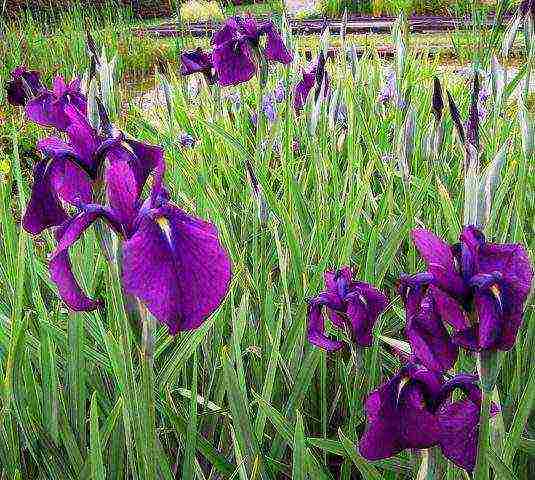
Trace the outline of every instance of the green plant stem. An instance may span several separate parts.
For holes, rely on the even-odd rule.
[[[492,396],[492,390],[488,391],[482,387],[482,396],[480,413],[479,430],[478,444],[476,464],[474,472],[474,480],[489,480],[489,470],[487,460],[487,454],[489,447],[490,425],[490,408]]]
[[[435,478],[438,478],[437,473],[438,456],[439,454],[437,448],[429,448],[421,451],[421,462],[417,477],[417,480],[435,480]]]

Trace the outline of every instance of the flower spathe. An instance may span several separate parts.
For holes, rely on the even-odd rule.
[[[85,294],[73,276],[69,256],[69,249],[88,227],[99,219],[104,220],[115,232],[122,242],[121,269],[121,279],[125,292],[140,299],[157,320],[168,326],[170,334],[196,328],[217,308],[228,291],[231,274],[230,259],[220,243],[217,231],[213,225],[188,214],[170,202],[160,182],[156,181],[150,198],[142,203],[135,175],[127,161],[116,161],[107,169],[106,178],[109,206],[105,207],[93,204],[80,205],[80,213],[66,221],[59,230],[58,245],[50,260],[51,277],[65,303],[73,310],[91,310],[98,307],[98,302]]]
[[[460,374],[447,381],[440,375],[427,369],[416,362],[411,361],[398,372],[394,377],[370,394],[365,404],[367,423],[365,431],[359,443],[359,450],[362,456],[369,460],[377,460],[391,457],[406,449],[423,449],[439,446],[446,457],[465,470],[473,471],[476,459],[481,401],[481,393],[475,376]],[[462,400],[452,401],[452,394],[459,389],[464,394]]]
[[[350,267],[344,267],[337,271],[327,271],[324,276],[325,282],[325,291],[310,300],[308,308],[308,339],[312,344],[329,351],[338,350],[344,346],[344,342],[330,338],[325,333],[323,310],[326,310],[334,327],[341,329],[347,327],[351,333],[352,339],[356,344],[363,347],[372,345],[372,329],[379,315],[386,309],[387,299],[385,295],[374,287],[366,283],[357,281],[352,278],[352,273]]]
[[[254,76],[258,68],[256,59],[261,54],[269,61],[277,62],[288,65],[293,61],[293,55],[284,44],[280,35],[271,21],[258,23],[252,17],[234,17],[227,20],[221,30],[215,34],[212,41],[214,48],[212,55],[214,66],[219,78],[219,82],[221,86],[235,85],[246,82]],[[267,39],[264,47],[260,42],[262,37]]]
[[[19,66],[12,71],[10,80],[6,84],[7,100],[11,105],[18,106],[25,106],[28,101],[44,89],[40,79],[40,73],[36,71],[30,70],[23,66]]]

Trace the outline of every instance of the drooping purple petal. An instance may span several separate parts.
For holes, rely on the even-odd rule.
[[[306,103],[309,94],[311,90],[315,85],[317,65],[310,65],[307,69],[303,71],[301,80],[296,86],[294,96],[294,110],[298,113],[303,109]]]
[[[286,46],[282,38],[272,23],[264,30],[267,35],[267,39],[264,54],[268,60],[282,63],[288,65],[293,61],[293,54]]]
[[[60,202],[54,183],[54,176],[56,175],[57,165],[54,161],[43,159],[36,163],[33,173],[34,179],[30,200],[23,218],[23,226],[26,231],[32,234],[36,235],[48,228],[60,225],[67,220],[67,215]]]
[[[111,218],[111,216],[103,207],[95,207],[84,211],[65,223],[59,230],[57,234],[58,244],[50,259],[49,270],[52,281],[56,284],[61,298],[66,303],[68,307],[75,311],[90,311],[95,309],[99,306],[100,302],[89,297],[83,290],[79,284],[73,273],[69,253],[69,249],[92,224],[99,218]]]
[[[389,382],[380,387],[375,391],[370,394],[365,403],[365,411],[368,423],[363,435],[359,442],[359,452],[365,458],[371,461],[388,458],[397,454],[405,448],[401,436],[399,421],[399,414],[397,411],[397,397],[399,385],[401,381],[400,377],[396,376]]]
[[[40,78],[40,73],[36,71],[31,71],[22,66],[16,68],[12,71],[10,80],[6,83],[7,99],[8,103],[15,106],[24,106],[31,97],[37,95],[43,88]]]
[[[396,454],[407,448],[428,448],[438,443],[440,433],[437,419],[434,414],[433,399],[440,391],[440,377],[417,364],[411,363],[405,367],[394,377],[369,395],[365,405],[365,409],[367,420],[367,426],[359,444],[359,448],[361,455],[369,460],[377,460],[387,458]]]
[[[426,388],[422,388],[422,385],[409,380],[407,386],[403,387],[398,395],[398,406],[400,430],[404,448],[419,449],[429,448],[437,443],[439,439],[440,433],[438,421],[434,413],[427,404],[428,400],[426,397]]]
[[[186,76],[195,73],[202,73],[210,84],[214,83],[215,77],[212,72],[213,66],[212,57],[211,53],[205,53],[200,47],[193,51],[185,52],[180,55],[181,65],[181,75]]]
[[[329,337],[325,334],[325,329],[323,313],[323,307],[329,307],[333,311],[340,307],[340,299],[334,293],[324,293],[310,300],[308,307],[308,322],[307,337],[309,342],[318,347],[328,351],[335,351],[340,349],[344,346],[344,342],[333,339]],[[337,327],[343,327],[343,323],[334,322]]]
[[[477,453],[477,446],[479,431],[479,425],[480,407],[469,399],[465,399],[445,406],[438,412],[438,419],[440,431],[440,446],[443,453],[447,458],[460,467],[470,472],[474,470]]]
[[[138,227],[133,236],[124,243],[122,277],[123,285],[127,293],[137,296],[157,319],[168,326],[171,334],[196,328],[219,306],[228,290],[231,272],[230,259],[220,243],[215,227],[209,223],[188,215],[177,207],[169,205],[152,212],[140,219]]]
[[[213,54],[213,60],[215,69],[218,75],[220,86],[237,85],[249,81],[254,75],[256,71],[256,66],[253,60],[253,53],[248,43],[243,40],[232,40],[215,47]]]
[[[474,274],[469,281],[475,290],[474,297],[476,310],[479,318],[478,334],[479,338],[479,347],[483,349],[493,349],[508,350],[514,345],[518,331],[522,322],[524,305],[529,294],[533,280],[533,269],[528,253],[520,244],[495,244],[487,242],[482,234],[473,227],[466,227],[463,232],[461,239],[472,260],[473,265],[472,270]]]

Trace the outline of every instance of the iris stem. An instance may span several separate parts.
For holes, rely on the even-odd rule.
[[[487,460],[487,454],[489,447],[490,421],[490,415],[491,393],[482,389],[482,398],[480,415],[479,432],[477,458],[474,473],[474,480],[489,480],[489,472]]]
[[[494,389],[499,369],[498,355],[494,352],[488,352],[482,351],[478,357],[478,366],[480,378],[482,397],[480,414],[479,429],[478,446],[476,464],[474,474],[474,480],[489,480],[489,469],[487,461],[487,453],[489,448],[490,428],[490,408]]]
[[[434,480],[437,476],[438,454],[438,450],[434,448],[427,449],[421,450],[421,458],[422,458],[420,466],[418,473],[417,480]]]

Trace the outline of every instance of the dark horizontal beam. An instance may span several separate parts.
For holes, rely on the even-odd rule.
[[[167,37],[187,36],[200,37],[209,37],[222,26],[220,22],[196,22],[187,24],[167,23],[158,26],[138,28],[134,30],[136,34],[144,36]],[[410,31],[414,33],[429,33],[460,30],[472,28],[473,24],[470,18],[461,17],[415,16],[408,19]],[[396,17],[359,17],[348,20],[346,30],[348,34],[381,33],[386,33],[390,32],[395,21]],[[289,21],[293,35],[307,35],[320,34],[328,26],[332,35],[339,35],[343,23],[338,19],[318,19],[302,20],[292,19]],[[491,28],[494,24],[494,18],[489,18],[480,25],[485,28]],[[259,16],[259,20],[264,19]]]

